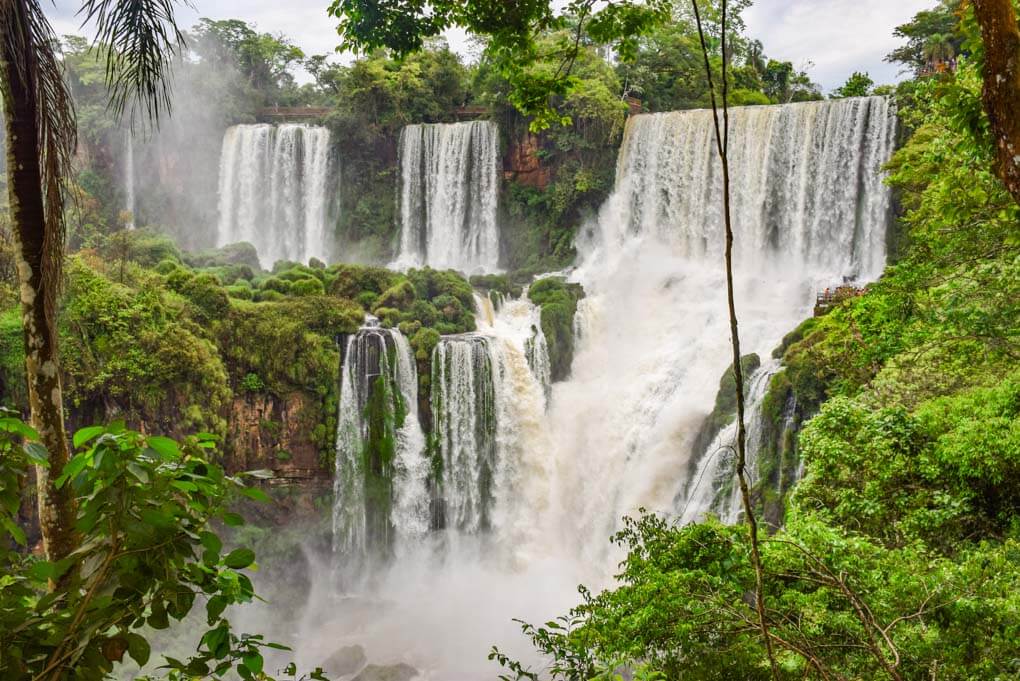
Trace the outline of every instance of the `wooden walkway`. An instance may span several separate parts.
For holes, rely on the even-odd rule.
[[[322,118],[331,113],[335,109],[328,107],[271,107],[258,110],[257,117],[261,120],[277,121],[286,120],[294,120],[317,119]]]

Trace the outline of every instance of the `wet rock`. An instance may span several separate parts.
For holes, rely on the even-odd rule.
[[[409,681],[419,675],[415,668],[402,663],[393,665],[369,665],[352,681]]]
[[[359,644],[342,648],[333,653],[322,665],[328,676],[335,677],[352,675],[362,668],[367,660],[364,650]]]

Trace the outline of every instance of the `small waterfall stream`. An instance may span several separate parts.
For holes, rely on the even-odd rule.
[[[732,524],[738,522],[743,515],[742,500],[735,476],[735,465],[737,426],[734,420],[717,434],[705,452],[692,478],[688,480],[679,506],[681,520],[684,524],[701,520],[711,512],[724,522]],[[765,399],[772,378],[780,368],[778,360],[771,359],[751,375],[746,377],[746,449],[747,455],[746,468],[749,481],[752,486],[759,480],[758,461],[765,427],[763,409]]]
[[[379,328],[377,320],[370,319],[360,331],[348,339],[342,368],[337,437],[336,470],[334,481],[333,538],[334,552],[347,559],[364,557],[374,550],[387,550],[395,539],[404,540],[424,535],[429,530],[428,461],[424,456],[425,442],[418,418],[418,379],[412,351],[406,339],[398,330]]]
[[[497,218],[499,187],[499,129],[494,123],[485,120],[453,124],[423,124],[406,126],[402,131],[399,144],[400,166],[400,248],[394,267],[402,269],[427,265],[437,268],[450,268],[469,273],[497,271],[499,258],[499,234]]]
[[[223,138],[219,179],[219,220],[217,234],[217,246],[243,241],[252,243],[257,249],[263,266],[269,268],[276,260],[290,260],[305,263],[313,257],[328,261],[327,232],[331,183],[336,175],[330,164],[330,132],[325,128],[305,125],[289,124],[278,125],[237,125],[228,129]]]
[[[130,123],[126,129],[125,137],[126,139],[125,144],[126,148],[125,157],[124,182],[125,186],[125,210],[129,216],[125,226],[130,230],[134,230],[136,223],[135,172],[134,141],[134,133],[132,125]]]

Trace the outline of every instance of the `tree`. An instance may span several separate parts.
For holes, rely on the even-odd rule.
[[[290,72],[291,67],[301,62],[305,56],[302,50],[293,44],[285,36],[258,32],[242,20],[214,20],[203,18],[190,32],[194,40],[193,48],[202,59],[228,66],[236,66],[253,89],[274,96],[284,90],[294,87],[294,79]]]
[[[338,31],[342,39],[342,48],[360,52],[387,48],[404,55],[420,50],[428,40],[455,26],[486,38],[485,56],[510,83],[509,100],[523,113],[533,116],[532,127],[542,129],[562,120],[552,105],[553,98],[567,96],[578,86],[571,70],[584,45],[586,36],[596,43],[611,45],[622,60],[629,60],[637,50],[638,37],[672,18],[672,0],[615,0],[603,3],[596,0],[572,0],[559,9],[547,0],[439,0],[427,3],[416,0],[333,0],[328,12],[339,20]],[[569,28],[573,38],[565,43],[557,43],[552,53],[543,53],[536,39],[541,33]],[[559,66],[554,69],[530,68],[542,61],[555,59]]]
[[[861,97],[868,96],[873,90],[874,82],[867,73],[858,72],[854,72],[843,85],[832,92],[832,98],[837,99],[853,97]]]
[[[893,31],[895,35],[906,40],[906,44],[898,48],[886,56],[885,60],[894,63],[901,63],[919,74],[930,67],[933,56],[943,56],[951,53],[950,58],[959,52],[962,42],[962,38],[957,30],[958,20],[956,13],[961,4],[959,0],[942,0],[936,8],[917,13],[910,22],[899,26]]]
[[[55,319],[56,299],[60,289],[64,234],[64,180],[70,176],[71,161],[76,145],[75,114],[58,55],[58,43],[37,0],[10,0],[0,5],[0,55],[4,111],[8,144],[7,158],[8,188],[19,282],[30,410],[34,426],[47,452],[47,465],[37,467],[40,522],[46,556],[57,561],[76,549],[74,501],[70,487],[56,485],[54,479],[68,462],[69,454],[64,418]],[[95,21],[97,43],[108,45],[106,76],[113,108],[121,113],[130,99],[138,100],[144,112],[153,120],[170,105],[166,75],[181,38],[173,21],[174,0],[84,0],[81,10],[87,21]]]
[[[974,12],[981,30],[984,46],[983,76],[984,80],[983,101],[995,139],[998,161],[998,174],[1015,200],[1020,203],[1020,36],[1017,20],[1017,13],[1011,0],[973,0]]]

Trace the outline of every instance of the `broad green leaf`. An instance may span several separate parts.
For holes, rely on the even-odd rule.
[[[265,503],[270,501],[270,497],[265,492],[258,488],[250,487],[240,490],[243,495],[256,501]]]
[[[244,525],[244,521],[242,517],[236,513],[228,512],[223,514],[222,518],[224,523],[229,526],[237,527]]]
[[[234,550],[224,558],[224,562],[227,567],[234,569],[242,569],[250,566],[255,561],[255,555],[252,550],[245,548],[240,548]]]
[[[257,675],[261,673],[263,666],[263,659],[261,655],[255,652],[243,656],[242,658],[244,666],[254,675]]]
[[[222,542],[216,534],[204,530],[200,535],[200,541],[205,548],[210,551],[217,554],[222,550]]]
[[[82,453],[73,457],[65,466],[62,473],[55,482],[56,487],[61,487],[80,473],[85,467],[88,461],[88,457],[87,453]]]
[[[148,470],[136,462],[128,462],[127,467],[128,471],[142,483],[149,483],[150,479]]]
[[[19,419],[12,417],[0,418],[0,430],[15,433],[29,440],[40,440],[39,433]]]
[[[132,659],[140,666],[144,666],[148,661],[150,657],[151,651],[150,645],[146,639],[140,635],[133,633],[129,633],[125,635],[128,643],[128,652]]]
[[[157,452],[165,460],[174,460],[180,458],[180,452],[178,443],[174,440],[170,438],[161,436],[150,436],[147,440],[148,446]]]
[[[0,524],[14,540],[19,546],[25,546],[27,541],[26,535],[22,529],[13,522],[10,518],[5,515],[0,515]]]
[[[78,430],[73,437],[73,444],[76,449],[80,448],[90,441],[106,431],[105,426],[91,426]]]

